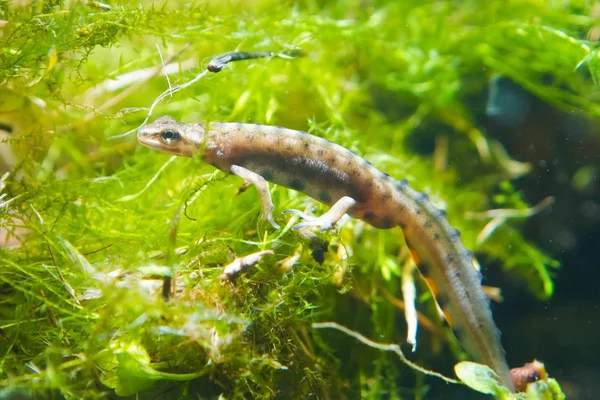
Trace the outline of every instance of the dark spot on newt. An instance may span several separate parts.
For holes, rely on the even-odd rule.
[[[368,222],[373,221],[376,217],[375,213],[374,213],[371,211],[366,211],[363,216],[364,220]]]
[[[274,177],[273,173],[269,170],[263,170],[259,175],[263,177],[264,179],[268,181],[272,181]]]
[[[228,130],[223,132],[222,132],[218,135],[222,136],[221,140],[227,140],[231,138],[232,134],[230,130]]]
[[[415,197],[415,201],[420,204],[422,204],[426,202],[429,198],[429,197],[426,193],[422,192],[424,193],[418,193]]]
[[[267,162],[266,163],[262,165],[272,165],[276,166],[278,170],[283,171],[287,171],[289,167],[289,162],[288,164],[289,159],[284,157],[276,157],[270,160],[268,159],[264,160]]]
[[[385,217],[384,217],[380,226],[381,229],[389,229],[395,226],[395,223],[392,217],[387,216]]]
[[[406,179],[402,179],[396,182],[396,189],[400,190],[404,190],[408,185],[408,181]]]
[[[383,202],[387,202],[392,196],[392,195],[389,191],[385,190],[381,195],[381,199]]]
[[[436,217],[439,219],[444,218],[446,215],[446,211],[442,209],[436,209]]]
[[[325,191],[321,191],[319,194],[319,200],[324,203],[330,203],[332,199],[329,193]]]
[[[461,277],[461,272],[457,270],[453,270],[455,271],[450,271],[450,275],[451,279],[460,279]]]
[[[293,179],[289,181],[289,187],[294,190],[299,191],[300,191],[304,190],[305,186],[305,182],[300,179]]]
[[[440,234],[438,233],[434,233],[433,236],[434,241],[438,241],[440,238]]]
[[[450,236],[453,240],[454,239],[460,238],[461,234],[461,233],[458,229],[454,229],[454,227],[450,232]]]

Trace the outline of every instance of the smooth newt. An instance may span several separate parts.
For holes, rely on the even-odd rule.
[[[272,216],[273,205],[266,180],[304,193],[317,200],[331,206],[328,212],[319,217],[311,217],[291,209],[305,220],[294,228],[318,226],[323,230],[329,229],[346,213],[377,228],[387,229],[398,226],[403,230],[406,241],[421,272],[433,286],[434,295],[462,344],[474,360],[486,364],[496,372],[505,386],[514,390],[500,339],[500,334],[493,320],[487,297],[482,290],[480,273],[473,267],[472,254],[464,248],[458,231],[449,224],[444,214],[430,203],[427,195],[411,189],[406,180],[396,180],[376,168],[370,163],[344,147],[307,133],[278,127],[239,123],[180,123],[167,115],[138,130],[138,140],[145,146],[178,156],[197,157],[227,173],[232,173],[255,185],[261,199],[263,215],[274,227],[279,228]]]

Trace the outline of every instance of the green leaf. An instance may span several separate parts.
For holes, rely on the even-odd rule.
[[[114,389],[116,394],[120,396],[129,396],[152,387],[157,380],[171,380],[182,381],[195,379],[203,375],[205,371],[187,374],[177,374],[162,372],[153,368],[150,361],[150,357],[144,347],[138,344],[133,343],[117,343],[114,353],[117,363],[116,369],[104,371],[101,376],[101,380],[105,385]],[[103,359],[106,360],[107,355],[103,354]],[[104,361],[103,365],[111,365]]]
[[[471,388],[479,392],[492,395],[501,399],[514,399],[514,396],[509,389],[500,384],[496,373],[490,368],[484,365],[468,361],[464,361],[454,365],[455,372],[459,379]]]

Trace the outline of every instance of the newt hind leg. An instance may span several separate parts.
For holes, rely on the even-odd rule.
[[[344,196],[337,201],[326,213],[318,217],[311,216],[301,211],[293,209],[284,210],[283,213],[291,213],[300,216],[303,220],[303,222],[293,227],[293,229],[300,229],[314,226],[319,227],[321,231],[325,231],[331,229],[356,203],[356,201],[350,197]]]

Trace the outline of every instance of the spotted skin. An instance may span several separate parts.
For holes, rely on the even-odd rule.
[[[396,180],[377,169],[367,161],[342,146],[304,132],[271,126],[236,123],[187,124],[178,122],[167,115],[138,130],[138,139],[143,145],[167,153],[189,157],[200,156],[202,160],[225,172],[232,173],[231,166],[240,166],[259,175],[266,180],[304,193],[321,202],[332,205],[347,195],[356,202],[347,212],[353,217],[363,220],[376,228],[387,229],[398,226],[403,230],[406,241],[422,273],[427,279],[444,312],[464,347],[475,360],[491,367],[499,376],[504,385],[513,390],[508,367],[500,341],[500,334],[493,321],[488,300],[481,287],[481,276],[472,265],[472,254],[465,249],[460,238],[460,233],[448,223],[443,212],[433,207],[426,194],[413,190],[405,180]],[[178,140],[171,140],[172,133]]]

